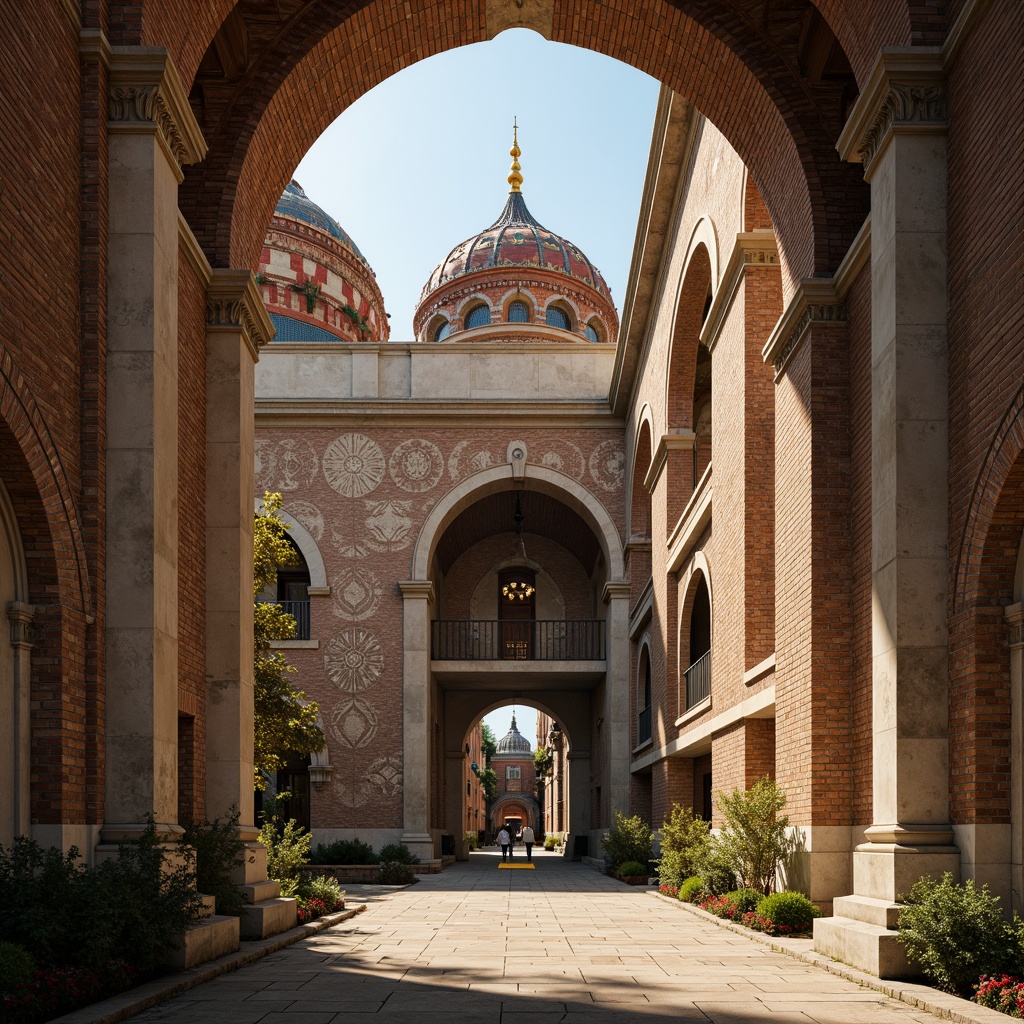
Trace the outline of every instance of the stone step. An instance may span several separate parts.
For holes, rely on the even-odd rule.
[[[199,894],[202,901],[202,906],[199,912],[199,919],[205,919],[214,916],[216,909],[215,905],[216,901],[215,896],[209,895]]]
[[[178,946],[168,958],[167,966],[175,970],[185,970],[239,950],[240,931],[238,918],[232,916],[212,915],[201,919],[188,926]]]
[[[245,939],[263,939],[297,926],[297,900],[290,898],[274,898],[244,907],[241,919],[241,937]]]
[[[240,886],[246,904],[255,904],[280,897],[280,883],[276,881],[266,880]]]
[[[888,929],[893,929],[897,927],[900,908],[898,904],[886,900],[863,896],[852,895],[836,898],[833,902],[833,916],[846,918]]]
[[[896,932],[883,927],[844,917],[831,917],[816,919],[813,926],[814,947],[815,951],[884,979],[905,979],[918,977],[921,971],[908,961],[905,949]]]

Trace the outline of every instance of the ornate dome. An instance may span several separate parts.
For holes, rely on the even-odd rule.
[[[275,216],[286,217],[299,222],[307,224],[329,235],[351,251],[369,268],[369,263],[351,238],[331,216],[309,198],[299,183],[293,179],[286,187],[275,208]]]
[[[423,290],[421,302],[435,289],[460,276],[492,268],[540,268],[568,275],[596,290],[606,298],[610,298],[608,286],[598,270],[575,245],[541,225],[530,213],[520,190],[510,192],[504,208],[497,220],[485,230],[456,246],[434,270]]]
[[[518,732],[516,723],[515,714],[513,713],[510,729],[508,733],[496,743],[496,755],[521,754],[530,754],[533,748],[529,740]]]

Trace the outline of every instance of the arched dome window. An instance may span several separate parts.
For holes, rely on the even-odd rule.
[[[545,319],[548,326],[558,329],[568,331],[571,329],[569,317],[567,313],[559,307],[555,306],[550,306],[546,311]]]
[[[585,335],[588,340],[592,342],[601,342],[601,335],[598,326],[598,322],[595,317],[594,319],[589,320],[585,328]]]
[[[528,323],[530,318],[529,309],[526,303],[520,300],[516,300],[509,305],[507,319],[509,323]]]
[[[441,342],[447,338],[451,331],[451,325],[449,321],[444,320],[439,323],[435,329],[431,340],[434,342]]]
[[[465,329],[469,330],[491,324],[490,310],[485,304],[481,304],[474,307],[468,314],[465,319]]]

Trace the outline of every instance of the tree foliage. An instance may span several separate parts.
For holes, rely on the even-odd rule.
[[[710,843],[710,823],[695,817],[691,808],[674,803],[670,816],[662,825],[660,831],[660,845],[659,878],[661,883],[679,887],[686,879],[699,874]]]
[[[725,819],[725,827],[715,841],[715,845],[735,872],[741,887],[754,889],[767,895],[773,891],[778,867],[789,853],[790,845],[787,835],[788,817],[780,813],[786,802],[784,793],[773,780],[765,776],[746,792],[735,789],[730,796],[720,792],[717,796],[719,806]]]
[[[484,757],[484,764],[487,765],[496,752],[497,741],[492,729],[488,723],[482,722],[482,742]]]
[[[284,766],[290,754],[305,756],[323,748],[326,739],[316,723],[319,707],[288,681],[287,674],[295,671],[280,652],[271,649],[271,642],[294,638],[296,630],[295,619],[274,603],[256,601],[254,607],[254,785],[261,791],[266,788],[266,777]],[[287,526],[280,518],[282,495],[267,492],[254,522],[254,596],[258,596],[276,583],[277,569],[296,564],[295,552],[287,538]]]

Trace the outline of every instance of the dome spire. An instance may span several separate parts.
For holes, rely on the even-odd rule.
[[[521,150],[518,145],[517,134],[517,119],[514,118],[514,138],[513,145],[509,152],[513,159],[511,166],[511,172],[507,179],[510,185],[510,193],[520,193],[520,187],[523,181],[523,177],[518,159],[521,154]]]

